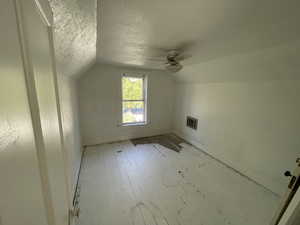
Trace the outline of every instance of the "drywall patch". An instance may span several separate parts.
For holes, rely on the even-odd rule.
[[[54,42],[56,55],[57,67],[58,70],[61,74],[69,76],[75,76],[80,74],[91,66],[94,62],[96,58],[96,12],[97,0],[87,0],[83,1],[77,0],[49,0],[53,12],[54,22]]]
[[[16,129],[6,120],[2,124],[1,122],[0,133],[0,151],[2,151],[6,150],[8,146],[14,144],[18,139],[19,135]]]

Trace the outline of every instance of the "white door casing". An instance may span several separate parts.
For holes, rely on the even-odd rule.
[[[300,181],[300,159],[299,157],[296,161],[296,168],[293,172],[287,171],[285,172],[285,176],[291,177],[290,178],[290,182],[287,189],[286,193],[282,196],[280,204],[277,210],[271,223],[271,225],[294,225],[299,224],[299,220],[300,218],[299,214],[300,210],[300,187],[299,189]]]
[[[66,175],[66,171],[65,160],[63,152],[60,113],[58,108],[59,104],[57,94],[57,81],[55,72],[54,61],[52,33],[51,21],[46,17],[46,13],[43,12],[40,4],[37,1],[31,0],[29,1],[20,1],[21,25],[23,29],[26,49],[26,57],[28,61],[28,72],[32,79],[32,88],[36,92],[30,97],[35,98],[36,103],[31,109],[38,114],[34,118],[39,120],[37,123],[38,125],[35,130],[43,140],[40,148],[43,153],[41,159],[45,168],[42,171],[49,180],[45,181],[49,186],[46,190],[48,194],[47,198],[50,200],[48,203],[49,214],[53,214],[55,224],[67,224],[69,219],[69,198]]]
[[[48,2],[43,0],[31,0],[27,1],[15,0],[2,0],[0,4],[0,24],[1,32],[0,53],[1,57],[0,64],[0,145],[0,177],[1,181],[0,190],[0,225],[32,224],[64,225],[69,223],[69,196],[64,152],[62,146],[62,134],[55,69],[52,33],[52,22],[51,13],[43,11],[44,6],[47,6]]]
[[[19,39],[17,20],[14,1],[8,0],[0,0],[0,27],[1,31],[0,52],[0,181],[0,220],[2,225],[32,224],[33,225],[48,225],[44,202],[39,169],[39,160],[37,156],[37,151],[34,132],[31,119],[31,113],[27,96],[27,91],[23,65],[21,47]]]

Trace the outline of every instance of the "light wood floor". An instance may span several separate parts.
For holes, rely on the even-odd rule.
[[[80,179],[80,204],[81,213],[78,221],[78,225],[268,225],[279,200],[277,196],[245,178],[198,150],[186,144],[182,151],[178,153],[155,144],[133,146],[130,142],[120,142],[122,143],[109,144],[90,147],[85,151]]]

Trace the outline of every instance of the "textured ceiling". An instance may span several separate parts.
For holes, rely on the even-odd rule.
[[[74,77],[78,76],[95,62],[96,56],[96,44],[97,24],[96,17],[97,7],[96,0],[49,0],[53,12],[54,20],[54,41],[57,65],[57,69],[62,75]]]
[[[298,28],[300,1],[291,0],[287,1],[277,0],[253,0],[249,1],[231,0],[222,1],[218,0],[191,0],[187,1],[177,0],[100,0],[98,4],[97,60],[103,62],[122,64],[147,68],[163,68],[158,56],[165,54],[163,49],[172,49],[187,45],[186,52],[193,56],[183,63],[188,65],[206,61],[233,54],[247,52],[282,44],[299,39],[300,33]]]

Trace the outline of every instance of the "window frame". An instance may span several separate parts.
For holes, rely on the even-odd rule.
[[[143,126],[148,124],[148,119],[147,108],[148,103],[147,96],[148,89],[147,91],[147,76],[145,75],[133,75],[123,74],[121,78],[121,125],[124,126]],[[123,97],[123,77],[136,78],[142,79],[143,85],[143,99],[141,100],[124,100]],[[126,102],[143,102],[144,110],[144,121],[138,122],[123,122],[123,103]]]

